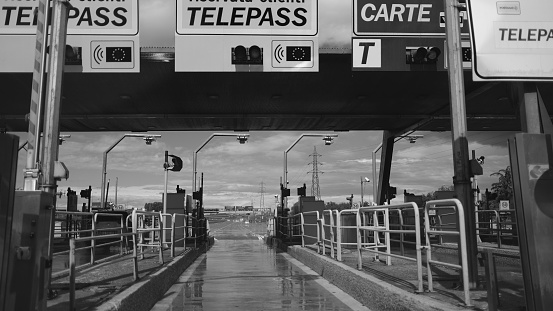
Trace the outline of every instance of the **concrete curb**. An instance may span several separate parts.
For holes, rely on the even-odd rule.
[[[184,255],[175,257],[172,262],[155,273],[144,278],[123,291],[114,296],[110,300],[92,310],[105,311],[149,311],[165,294],[168,289],[177,281],[179,277],[200,255],[204,253],[213,245],[213,241],[209,241],[207,246],[203,246],[199,249],[194,249],[186,252]]]
[[[330,282],[372,310],[418,310],[422,311],[435,310],[467,310],[458,306],[442,302],[434,299],[406,291],[396,287],[365,273],[361,272],[346,265],[306,249],[299,246],[288,246],[287,253],[293,257],[306,265]],[[281,244],[277,241],[272,241],[274,245]]]

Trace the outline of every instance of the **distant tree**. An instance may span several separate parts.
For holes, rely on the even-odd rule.
[[[438,188],[438,191],[454,191],[454,185],[443,185]]]
[[[492,183],[491,188],[491,193],[497,195],[494,202],[490,204],[490,208],[498,209],[500,199],[501,200],[507,200],[511,201],[513,197],[513,187],[512,174],[510,166],[507,166],[506,169],[502,169],[497,172],[492,173],[490,176],[498,176],[498,182]]]
[[[161,202],[155,202],[151,203],[145,203],[145,205],[144,207],[146,211],[151,211],[158,212],[163,211],[163,203]]]
[[[427,201],[436,200],[437,198],[437,193],[435,192],[440,191],[454,191],[454,185],[442,185],[436,191],[430,192],[426,194],[422,194],[422,198],[423,204],[426,204]]]

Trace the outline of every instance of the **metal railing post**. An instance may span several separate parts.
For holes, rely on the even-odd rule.
[[[489,248],[484,252],[485,262],[485,272],[487,284],[488,310],[493,311],[497,311],[499,304],[499,296],[497,280],[496,269],[493,252]]]
[[[95,261],[95,239],[92,239],[91,244],[91,255],[90,264],[93,265],[94,265]],[[91,236],[94,237],[96,236],[96,223],[94,215],[91,220],[92,227]]]
[[[494,210],[494,212],[496,215],[496,232],[497,238],[498,248],[501,248],[501,224],[499,212],[496,210]]]
[[[71,238],[69,241],[70,250],[69,254],[70,276],[70,283],[69,281],[70,289],[69,288],[70,295],[70,305],[69,307],[71,311],[75,310],[75,284],[76,280],[75,261],[75,239]]]
[[[176,218],[176,214],[173,214],[172,218],[171,229],[171,234],[170,238],[171,244],[171,257],[175,257],[175,228]]]
[[[356,214],[356,224],[357,230],[356,228],[357,244],[357,268],[358,270],[362,270],[362,252],[361,247],[362,249],[361,240],[361,228],[360,230],[361,222],[361,215],[360,217],[361,212],[360,212]]]
[[[341,218],[341,212],[339,211],[335,211],[336,219],[336,260],[341,261],[342,261],[341,255],[342,251],[341,252],[342,237]]]

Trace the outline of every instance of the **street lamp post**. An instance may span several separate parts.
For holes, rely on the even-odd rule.
[[[193,157],[193,180],[192,187],[193,191],[196,191],[196,186],[197,172],[196,168],[197,164],[197,155],[200,150],[215,137],[226,136],[236,137],[240,144],[244,144],[248,139],[249,138],[249,134],[242,134],[222,133],[214,133],[194,152]]]
[[[325,145],[331,145],[334,138],[339,136],[336,134],[321,134],[305,133],[301,135],[296,140],[289,148],[284,151],[284,161],[283,184],[286,189],[288,185],[287,174],[287,153],[304,137],[322,137],[325,142]],[[284,216],[283,214],[284,210],[287,206],[287,200],[284,196],[280,199],[282,200],[281,208],[282,216]]]
[[[161,135],[143,134],[125,134],[107,149],[103,154],[102,176],[101,187],[101,202],[100,207],[104,210],[106,202],[105,197],[105,187],[106,179],[107,171],[106,173],[107,165],[107,157],[108,153],[126,137],[142,137],[147,145],[151,145],[152,142],[161,137]]]
[[[360,207],[363,207],[364,203],[364,190],[363,183],[367,183],[370,182],[370,179],[366,177],[363,178],[362,176],[360,177],[361,183],[361,202]]]
[[[193,153],[193,181],[192,185],[193,189],[193,195],[196,190],[197,162],[197,155],[199,151],[211,141],[214,137],[227,136],[236,137],[240,144],[244,144],[249,138],[249,134],[244,134],[222,133],[214,133]],[[198,209],[197,214],[198,219],[203,218],[203,197]],[[202,185],[203,183],[203,176],[202,178]],[[203,229],[206,230],[206,228]]]

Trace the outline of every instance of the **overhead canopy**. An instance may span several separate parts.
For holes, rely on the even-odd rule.
[[[380,130],[402,131],[408,129],[431,131],[446,131],[450,129],[449,92],[447,71],[379,72],[355,72],[351,70],[351,54],[320,54],[320,72],[312,73],[271,72],[176,73],[174,69],[174,53],[163,51],[141,52],[141,72],[137,74],[97,74],[65,73],[61,118],[61,131],[215,131],[234,130],[238,131],[277,130],[311,131]],[[469,130],[518,130],[520,126],[516,118],[516,110],[510,99],[508,83],[472,82],[469,71],[465,71],[467,124]],[[1,73],[2,97],[0,105],[0,128],[10,131],[27,131],[25,116],[29,110],[32,73]],[[548,111],[553,111],[553,87],[540,87]]]

